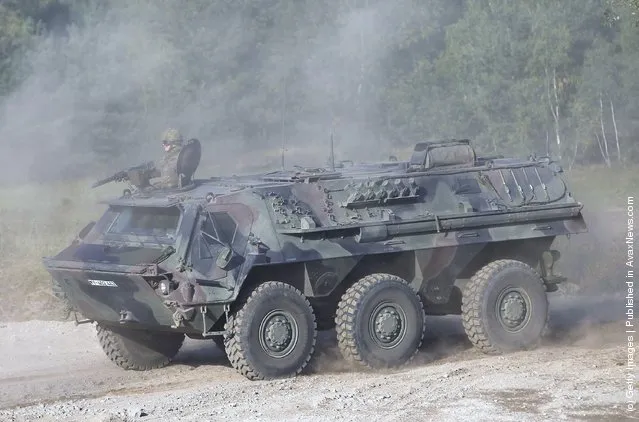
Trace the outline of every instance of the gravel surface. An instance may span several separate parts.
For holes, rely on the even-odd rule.
[[[0,365],[0,421],[51,421],[55,420],[112,422],[177,420],[184,421],[260,420],[321,421],[333,420],[370,421],[430,420],[437,421],[478,420],[505,421],[575,420],[608,421],[627,420],[630,415],[625,409],[627,347],[623,324],[624,299],[611,297],[588,298],[559,296],[551,299],[551,331],[540,349],[501,356],[487,356],[473,349],[465,338],[459,317],[429,317],[429,335],[422,350],[411,364],[401,370],[375,372],[349,367],[341,360],[335,345],[334,332],[321,333],[316,357],[307,373],[294,379],[260,382],[250,382],[234,371],[212,341],[187,341],[173,364],[167,368],[146,372],[124,371],[109,362],[97,343],[94,326],[61,322],[33,321],[18,323],[0,323],[0,352],[4,358]]]

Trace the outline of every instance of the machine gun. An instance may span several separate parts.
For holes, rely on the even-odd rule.
[[[134,167],[120,171],[104,179],[98,181],[93,184],[92,189],[114,181],[122,182],[127,181],[136,189],[145,189],[151,187],[150,179],[161,175],[153,160]],[[179,176],[179,189],[193,184],[193,175],[200,162],[201,154],[201,145],[198,139],[192,138],[186,142],[179,154],[177,162],[177,172]]]
[[[125,181],[129,181],[136,185],[141,185],[148,184],[148,181],[155,170],[155,165],[153,161],[149,161],[140,165],[129,168],[129,169],[120,171],[108,177],[93,183],[92,188],[98,187],[114,181],[120,182]]]

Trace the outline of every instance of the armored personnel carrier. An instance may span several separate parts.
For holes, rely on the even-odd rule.
[[[461,314],[468,339],[484,353],[498,353],[535,348],[547,324],[548,306],[547,293],[554,291],[563,278],[553,271],[560,254],[551,248],[555,237],[587,231],[580,204],[573,198],[562,178],[560,166],[548,158],[478,157],[469,139],[417,143],[409,160],[345,165],[340,167],[292,170],[237,177],[192,178],[200,159],[200,142],[191,142],[177,162],[183,183],[177,189],[157,190],[144,181],[145,166],[135,167],[105,180],[129,181],[131,185],[121,197],[107,201],[104,216],[81,231],[76,240],[59,254],[43,260],[63,298],[85,319],[79,322],[96,322],[99,342],[111,360],[124,369],[145,370],[166,366],[177,353],[185,337],[215,340],[240,374],[252,380],[293,376],[303,371],[315,351],[317,330],[335,329],[343,358],[370,368],[398,367],[409,361],[422,345],[427,315]]]

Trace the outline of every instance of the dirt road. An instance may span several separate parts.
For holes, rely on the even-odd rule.
[[[451,421],[462,420],[579,420],[616,421],[628,418],[625,401],[627,352],[623,323],[623,298],[595,298],[551,298],[551,332],[541,349],[502,356],[487,356],[475,351],[465,339],[459,317],[430,317],[431,329],[423,350],[409,367],[389,372],[368,372],[345,366],[338,355],[332,332],[321,334],[318,354],[309,373],[294,379],[265,382],[250,382],[236,373],[212,342],[188,341],[172,366],[151,372],[122,371],[107,360],[97,343],[93,326],[41,321],[0,324],[0,353],[4,358],[0,364],[0,420],[146,421],[290,420],[311,421],[342,420],[362,421],[421,420]]]

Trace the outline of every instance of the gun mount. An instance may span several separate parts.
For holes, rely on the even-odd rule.
[[[112,175],[96,182],[90,187],[96,188],[112,182],[123,182],[128,181],[135,186],[144,186],[146,181],[150,180],[150,174],[155,170],[155,166],[154,162],[150,161],[127,169],[119,171]]]
[[[161,174],[153,161],[151,161],[119,171],[108,177],[95,182],[91,188],[96,188],[112,182],[129,182],[130,186],[135,190],[148,190],[153,188],[150,182],[153,177],[157,177]],[[198,139],[193,138],[187,141],[179,153],[176,166],[179,181],[178,188],[183,188],[193,184],[193,176],[199,165],[201,157],[201,145]]]

